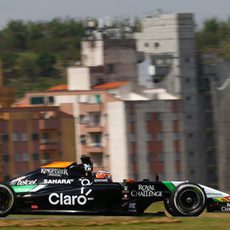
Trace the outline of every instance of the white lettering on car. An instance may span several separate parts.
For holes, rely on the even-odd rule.
[[[65,175],[69,176],[68,175],[67,169],[51,168],[41,168],[41,173],[43,174],[47,174],[51,176],[58,176]]]
[[[59,205],[63,206],[68,205],[74,206],[74,205],[78,204],[82,206],[86,204],[88,200],[94,200],[94,197],[89,197],[90,193],[91,195],[92,189],[90,189],[85,192],[85,188],[83,187],[81,190],[80,194],[76,195],[69,195],[62,193],[51,193],[48,198],[49,203],[52,205]]]
[[[70,184],[75,181],[74,180],[74,179],[44,179],[43,183],[46,184]]]
[[[222,206],[221,209],[222,212],[230,212],[230,203],[227,203],[226,206]]]
[[[133,190],[130,192],[131,196],[136,197],[162,197],[163,195],[162,191],[156,191],[154,185],[143,185],[139,184],[137,190]]]
[[[37,180],[38,179],[32,180],[27,179],[23,180],[19,180],[17,179],[15,180],[14,180],[9,184],[14,185],[20,185],[18,186],[23,185],[32,185],[36,184]]]

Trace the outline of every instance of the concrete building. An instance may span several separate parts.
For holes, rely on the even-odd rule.
[[[217,167],[213,167],[213,163],[210,163],[209,158],[215,159],[215,151],[211,151],[207,150],[207,142],[211,140],[213,136],[209,135],[210,139],[208,140],[206,130],[209,128],[204,123],[202,100],[203,96],[200,91],[198,86],[199,82],[199,72],[196,47],[195,44],[195,25],[193,15],[189,13],[181,14],[161,14],[148,17],[143,20],[141,32],[136,34],[137,44],[137,50],[142,53],[142,59],[139,63],[139,83],[145,86],[150,86],[156,88],[163,88],[173,95],[181,98],[182,102],[181,109],[183,124],[183,143],[184,148],[182,160],[183,174],[182,178],[200,182],[212,186],[217,186]]]
[[[82,61],[81,65],[76,65],[68,68],[68,79],[70,84],[68,84],[69,90],[75,90],[79,89],[84,90],[90,90],[92,86],[103,83],[107,82],[116,81],[129,81],[135,83],[137,78],[136,53],[136,47],[134,39],[111,39],[97,40],[93,38],[89,38],[82,41]]]
[[[74,160],[75,154],[74,129],[74,118],[68,113],[61,110],[61,108],[54,106],[44,106],[42,107],[33,107],[11,108],[0,108],[0,134],[1,156],[2,180],[6,181],[10,178],[18,176],[37,168],[42,164],[52,161],[64,160],[69,161]]]
[[[230,162],[229,145],[229,134],[230,126],[229,111],[228,104],[230,99],[229,96],[229,85],[230,81],[229,79],[230,67],[229,63],[223,60],[217,56],[212,54],[204,54],[199,57],[200,69],[199,81],[200,99],[200,111],[204,111],[201,115],[205,131],[204,140],[206,144],[206,160],[208,163],[207,167],[210,177],[216,176],[217,178],[219,187],[223,190],[227,191],[230,189],[229,180],[230,170],[229,166]]]

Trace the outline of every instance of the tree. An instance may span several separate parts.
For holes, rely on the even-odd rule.
[[[6,28],[3,32],[3,35],[8,45],[8,48],[14,50],[25,50],[27,47],[27,28],[23,21],[19,20],[15,20],[9,22]]]
[[[37,78],[39,71],[39,67],[34,59],[30,57],[25,56],[25,57],[20,58],[19,61],[18,68],[19,66],[21,76],[26,78],[30,80],[33,80]]]
[[[56,57],[51,53],[45,52],[43,52],[38,54],[36,61],[40,69],[40,74],[38,75],[46,77],[54,76],[56,72],[55,71],[54,65],[56,64]]]

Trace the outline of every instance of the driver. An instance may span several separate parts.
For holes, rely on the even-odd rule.
[[[83,167],[83,170],[84,176],[88,177],[92,176],[93,167],[93,163],[90,158],[89,156],[83,155],[82,155],[80,159],[81,159]]]
[[[81,164],[79,164],[75,163],[70,166],[69,171],[70,175],[77,177],[92,177],[93,165],[93,164],[89,156],[83,155],[82,155],[80,159],[81,159]]]

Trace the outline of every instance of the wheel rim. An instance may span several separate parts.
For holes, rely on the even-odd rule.
[[[3,214],[7,212],[11,209],[13,203],[13,199],[12,196],[13,198],[11,191],[8,190],[4,188],[1,188],[0,191],[0,214]]]
[[[184,186],[186,187],[181,187],[181,189],[179,189],[175,195],[174,204],[179,213],[183,214],[181,215],[186,215],[188,216],[193,215],[197,215],[201,213],[205,205],[205,196],[203,192],[200,188],[195,186],[189,187]]]
[[[178,207],[182,210],[188,212],[192,211],[198,208],[198,207],[200,203],[200,198],[199,194],[195,191],[191,190],[185,190],[181,192],[181,193],[178,197],[177,201],[178,203]]]

